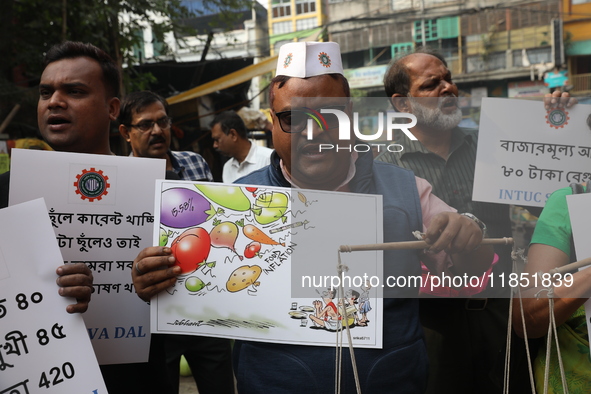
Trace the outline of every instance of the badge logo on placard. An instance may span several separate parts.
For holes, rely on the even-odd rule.
[[[557,128],[555,129],[562,128],[568,124],[569,117],[568,112],[563,109],[559,108],[555,108],[548,111],[546,117],[546,123],[550,125],[550,127]]]
[[[111,185],[108,183],[109,177],[104,174],[102,170],[97,170],[91,166],[90,170],[84,169],[76,177],[77,180],[72,184],[76,187],[76,194],[80,196],[80,198],[84,200],[88,199],[89,203],[95,200],[101,200],[103,196],[108,194],[108,190]]]

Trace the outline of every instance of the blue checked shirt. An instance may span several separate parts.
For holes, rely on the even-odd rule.
[[[213,177],[207,163],[202,156],[196,153],[187,151],[169,151],[168,153],[170,157],[173,170],[179,177],[181,180],[202,181],[213,181]]]

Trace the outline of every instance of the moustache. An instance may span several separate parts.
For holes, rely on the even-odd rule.
[[[444,106],[453,105],[457,105],[458,99],[458,97],[453,94],[447,96],[441,97],[438,103],[438,108],[440,109],[444,107]]]
[[[162,136],[158,135],[151,137],[149,141],[149,145],[150,145],[158,143],[164,143],[166,142],[164,138]]]

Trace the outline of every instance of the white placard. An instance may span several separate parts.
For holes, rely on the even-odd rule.
[[[480,122],[473,194],[473,200],[480,201],[530,206],[543,206],[549,195],[554,191],[569,184],[591,180],[591,146],[590,131],[586,123],[591,107],[584,104],[577,104],[569,109],[546,111],[541,101],[536,101],[513,99],[483,98]]]
[[[14,149],[12,153],[10,185],[10,205],[41,197],[45,198],[53,228],[65,262],[84,262],[92,269],[94,278],[94,291],[88,311],[83,315],[95,351],[100,364],[147,362],[149,347],[149,307],[136,294],[132,283],[130,270],[134,259],[143,248],[152,245],[154,193],[154,181],[165,176],[165,160]]]
[[[280,343],[334,346],[336,331],[349,324],[354,344],[359,347],[382,348],[382,299],[378,288],[367,288],[362,277],[380,276],[383,271],[382,251],[342,254],[342,263],[350,269],[345,273],[352,281],[344,285],[346,313],[330,314],[338,309],[339,297],[328,297],[331,282],[323,278],[336,277],[339,245],[373,244],[382,242],[383,216],[381,196],[363,194],[341,193],[272,187],[227,185],[177,181],[159,181],[157,187],[156,206],[154,242],[171,247],[183,272],[175,285],[152,300],[152,331],[160,333],[182,333]],[[364,305],[368,315],[363,317]]]
[[[76,302],[58,295],[56,268],[62,264],[62,257],[58,248],[44,201],[39,199],[0,210],[0,267],[0,393],[36,393],[75,394],[82,393],[103,394],[107,393],[81,314],[67,314],[66,305]]]

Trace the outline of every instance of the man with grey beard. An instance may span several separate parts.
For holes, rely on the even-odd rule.
[[[462,114],[461,110],[457,105],[457,96],[452,95],[434,100],[426,98],[414,98],[409,94],[408,99],[410,102],[411,111],[417,118],[417,122],[421,127],[441,131],[450,130],[458,126],[462,119]],[[444,113],[442,107],[450,107],[455,106],[456,110],[450,113]],[[427,104],[431,101],[433,101],[434,108],[430,108]]]
[[[376,159],[410,169],[419,177],[424,178],[432,184],[434,194],[460,212],[472,212],[486,224],[488,237],[511,237],[509,206],[472,201],[478,130],[457,127],[463,116],[458,104],[458,89],[452,80],[451,73],[444,58],[436,52],[424,50],[401,57],[392,63],[384,78],[386,92],[396,112],[411,113],[417,117],[417,125],[409,130],[419,141],[412,141],[402,133],[394,139],[405,148],[401,153],[385,152]],[[509,306],[509,291],[500,287],[488,288],[470,298],[438,298],[429,293],[420,301],[421,322],[424,328],[430,365],[427,393],[502,393]],[[523,341],[516,338],[512,340],[511,377],[511,392],[530,392],[524,345]],[[506,246],[494,249],[500,259],[493,269],[494,274],[511,272],[510,248]]]

